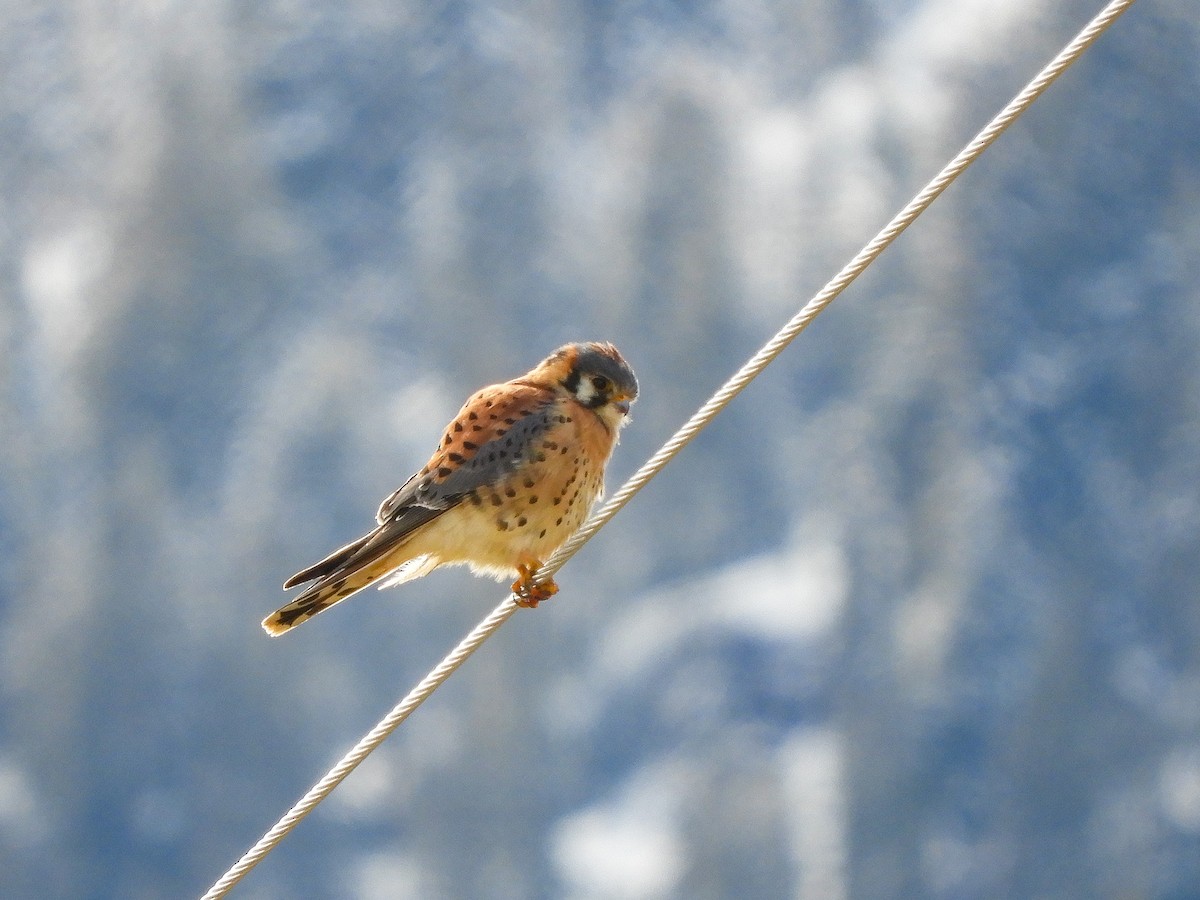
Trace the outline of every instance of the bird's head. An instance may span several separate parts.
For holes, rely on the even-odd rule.
[[[616,348],[610,343],[589,342],[568,344],[558,349],[539,365],[531,375],[555,385],[557,389],[570,393],[580,404],[594,411],[613,432],[624,423],[638,394],[638,384],[635,374]]]

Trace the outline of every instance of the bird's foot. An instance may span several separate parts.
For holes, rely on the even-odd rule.
[[[512,590],[516,604],[524,608],[536,608],[540,602],[547,600],[556,594],[559,589],[556,583],[551,579],[539,584],[533,580],[532,576],[540,567],[540,562],[532,565],[518,564],[517,569],[519,577],[512,585]]]

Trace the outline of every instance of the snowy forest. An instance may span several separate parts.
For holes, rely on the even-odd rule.
[[[455,568],[385,592],[368,591],[277,640],[258,623],[285,600],[282,580],[370,527],[377,504],[429,459],[444,425],[476,387],[518,376],[567,340],[612,340],[637,372],[642,391],[608,472],[613,491],[952,157],[1101,8],[1101,0],[340,1],[58,3],[7,0],[0,8],[0,756],[0,897],[157,899],[200,895],[506,594],[506,587]],[[233,891],[244,898],[672,900],[955,898],[1194,898],[1200,895],[1200,18],[1193,0],[1140,0],[780,358],[557,575],[560,595],[508,623]]]

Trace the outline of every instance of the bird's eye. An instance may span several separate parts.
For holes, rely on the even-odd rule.
[[[602,395],[609,393],[612,386],[610,379],[601,375],[592,376],[592,383],[597,393]]]

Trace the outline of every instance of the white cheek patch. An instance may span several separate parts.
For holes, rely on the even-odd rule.
[[[581,404],[586,406],[590,405],[597,395],[595,388],[590,379],[586,378],[581,378],[574,394]]]

